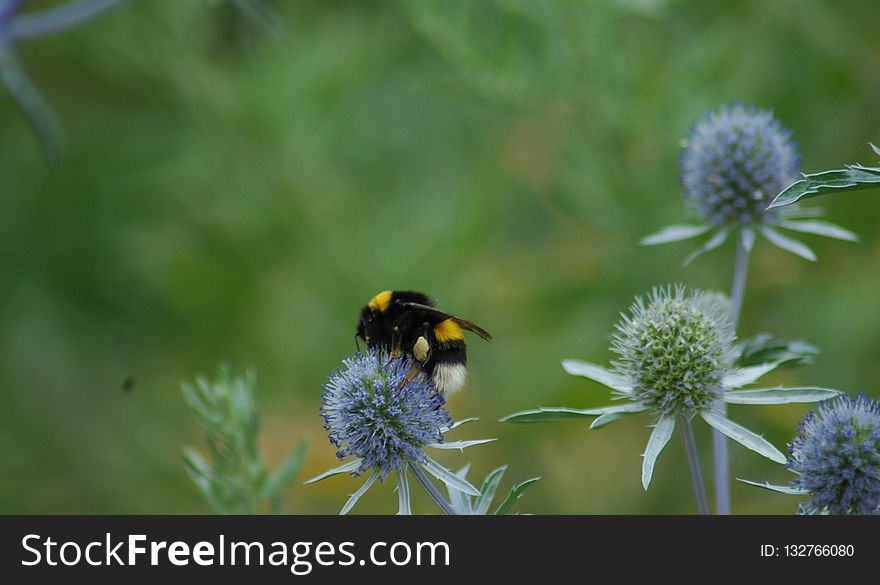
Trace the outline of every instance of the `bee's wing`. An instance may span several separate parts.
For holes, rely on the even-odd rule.
[[[474,323],[447,313],[434,307],[412,302],[401,302],[400,305],[421,310],[431,314],[441,319],[451,319],[460,325],[464,329],[473,332],[486,341],[492,340],[492,336],[486,331]]]
[[[491,341],[492,337],[489,333],[477,325],[469,321],[453,316],[452,319],[462,327],[462,328],[475,333],[481,338],[487,341]]]

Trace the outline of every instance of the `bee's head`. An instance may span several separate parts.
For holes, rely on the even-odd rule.
[[[374,296],[367,305],[362,308],[356,331],[356,339],[360,338],[370,347],[378,347],[387,343],[388,331],[391,325],[389,309],[392,304],[392,291],[383,291]]]
[[[360,338],[369,346],[376,343],[380,334],[378,329],[379,325],[379,317],[374,310],[365,305],[361,311],[356,330],[356,338]]]

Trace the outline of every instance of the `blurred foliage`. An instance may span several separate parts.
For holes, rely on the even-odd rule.
[[[52,162],[56,161],[61,139],[57,121],[51,108],[37,87],[30,79],[17,56],[15,47],[18,42],[36,39],[84,24],[125,0],[71,0],[66,3],[40,10],[27,10],[37,3],[26,4],[25,0],[0,0],[0,80],[25,116],[40,140],[47,158]]]
[[[205,429],[205,439],[208,449],[208,458],[204,457],[195,449],[185,447],[181,456],[193,482],[215,512],[222,514],[281,513],[281,494],[302,466],[306,453],[306,446],[303,441],[279,466],[275,473],[269,474],[259,452],[257,437],[259,429],[259,415],[255,394],[255,373],[249,372],[244,376],[232,376],[228,367],[221,367],[214,382],[200,375],[194,383],[182,383],[183,396],[191,411]]]
[[[356,311],[378,290],[407,287],[431,292],[443,306],[488,328],[496,341],[471,340],[469,385],[448,404],[454,417],[479,416],[479,435],[501,438],[481,450],[471,472],[483,478],[502,460],[524,475],[545,478],[529,490],[529,513],[691,513],[684,453],[672,447],[647,494],[638,483],[646,420],[634,417],[594,434],[583,423],[515,426],[495,422],[499,416],[538,404],[602,405],[607,394],[563,373],[560,358],[606,363],[612,325],[636,295],[672,281],[712,290],[729,288],[734,252],[731,243],[685,270],[680,265],[688,244],[640,249],[639,237],[686,218],[677,177],[678,141],[705,109],[736,99],[772,108],[798,141],[806,173],[864,159],[866,142],[880,142],[880,38],[876,33],[880,4],[873,2],[621,0],[487,0],[262,2],[281,34],[272,34],[231,2],[134,0],[81,27],[19,46],[18,57],[51,103],[66,132],[63,163],[50,171],[34,135],[7,94],[0,96],[0,167],[4,181],[0,239],[0,513],[189,513],[210,511],[180,465],[178,445],[197,443],[200,434],[177,390],[178,382],[221,361],[260,371],[263,425],[257,445],[271,469],[303,435],[312,445],[302,472],[309,477],[337,464],[318,417],[320,384],[354,348]],[[804,340],[821,348],[814,365],[775,373],[768,383],[832,386],[877,396],[880,391],[880,311],[876,311],[880,274],[880,198],[858,193],[820,200],[830,219],[861,234],[859,245],[810,237],[820,261],[813,265],[759,242],[753,255],[741,333]],[[792,405],[770,409],[732,409],[732,416],[782,448],[807,407]],[[356,479],[298,491],[285,512],[335,513]],[[735,513],[794,513],[795,501],[742,485],[732,486]],[[743,449],[732,449],[732,475],[781,483],[785,472]],[[359,512],[395,513],[393,485],[386,482],[363,497]],[[697,439],[708,462],[709,434],[697,428]]]

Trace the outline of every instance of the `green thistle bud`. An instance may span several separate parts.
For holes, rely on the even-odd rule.
[[[730,323],[728,302],[723,295],[698,291],[688,294],[682,286],[654,289],[646,301],[639,297],[631,307],[629,315],[623,315],[612,343],[612,350],[620,356],[613,364],[619,373],[632,381],[634,397],[660,415],[682,412],[689,414],[706,408],[717,399],[722,390],[722,378],[729,371],[733,354],[733,333]]]

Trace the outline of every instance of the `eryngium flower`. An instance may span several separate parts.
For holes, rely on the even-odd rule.
[[[459,450],[495,440],[481,439],[446,442],[443,435],[462,424],[477,419],[466,419],[453,423],[444,405],[445,401],[428,377],[407,358],[390,359],[386,352],[371,350],[343,360],[343,368],[330,376],[324,387],[321,411],[330,442],[337,447],[336,457],[353,459],[306,482],[314,483],[336,475],[349,473],[356,476],[368,471],[370,475],[342,507],[341,514],[347,514],[377,480],[384,480],[390,473],[395,472],[400,514],[411,514],[408,472],[412,473],[426,492],[447,513],[455,513],[454,508],[444,500],[428,476],[432,476],[450,488],[471,496],[480,496],[481,492],[466,480],[439,464],[425,453],[424,448]]]
[[[755,382],[790,358],[782,355],[779,360],[743,367],[734,365],[744,347],[734,345],[727,300],[720,293],[690,292],[680,286],[655,289],[646,300],[637,298],[628,315],[623,316],[612,342],[612,348],[619,356],[610,370],[598,365],[578,360],[563,360],[563,368],[570,374],[587,378],[610,388],[620,403],[596,408],[578,409],[563,407],[546,407],[515,413],[501,420],[512,422],[539,422],[597,416],[589,428],[598,429],[627,415],[650,412],[656,421],[643,455],[642,484],[646,490],[649,485],[657,458],[672,436],[677,420],[687,422],[697,414],[710,426],[746,447],[778,463],[786,463],[786,457],[764,438],[730,420],[714,407],[717,401],[739,404],[782,404],[796,402],[814,402],[838,396],[838,391],[825,388],[767,388],[738,390]]]
[[[633,396],[659,415],[682,412],[689,413],[705,408],[717,399],[722,387],[723,376],[729,371],[733,356],[733,334],[729,314],[729,304],[725,296],[698,291],[688,296],[683,287],[654,289],[646,303],[641,297],[631,306],[629,315],[624,315],[616,327],[618,332],[613,338],[612,349],[620,358],[614,362],[614,370],[632,381]]]
[[[803,243],[780,232],[779,228],[851,241],[857,241],[857,235],[836,225],[812,219],[822,214],[819,210],[793,207],[768,210],[768,206],[775,196],[798,178],[799,158],[791,138],[791,132],[775,119],[772,112],[734,102],[709,113],[692,127],[680,157],[680,175],[684,196],[693,212],[703,221],[701,225],[672,225],[642,239],[643,246],[687,240],[711,232],[712,236],[686,259],[686,265],[701,255],[721,246],[732,232],[736,232],[741,246],[750,252],[759,233],[775,246],[810,260],[816,260],[814,252]]]
[[[816,412],[809,413],[801,422],[797,434],[789,446],[791,456],[786,467],[799,475],[791,484],[810,495],[806,510],[811,513],[852,514],[880,514],[880,403],[860,394],[855,400],[846,396],[821,404]]]
[[[331,375],[324,387],[321,411],[330,442],[338,448],[337,456],[340,460],[353,455],[361,460],[356,475],[372,468],[379,471],[380,479],[384,479],[390,472],[402,469],[406,461],[423,461],[425,457],[423,449],[427,444],[443,442],[443,430],[453,422],[444,406],[445,400],[421,370],[416,370],[409,381],[404,383],[412,363],[404,359],[389,360],[378,353],[372,352],[365,355],[360,354],[344,360],[344,368]]]
[[[799,158],[791,138],[791,132],[777,121],[771,112],[735,103],[710,113],[692,127],[680,160],[680,172],[685,196],[702,219],[717,224],[752,224],[762,222],[771,199],[797,178]]]

